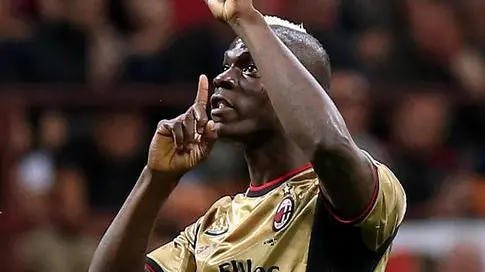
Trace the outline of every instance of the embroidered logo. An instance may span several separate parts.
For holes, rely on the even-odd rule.
[[[275,231],[279,231],[286,227],[289,223],[291,220],[294,213],[294,202],[292,198],[290,197],[285,197],[280,203],[277,207],[273,222],[273,230]]]
[[[228,226],[223,227],[217,228],[207,230],[206,229],[205,234],[212,236],[218,236],[224,234],[228,231]]]
[[[277,244],[276,243],[279,241],[275,238],[271,238],[263,242],[263,245],[273,246]]]
[[[227,223],[227,222],[224,217],[221,217],[213,223],[204,233],[211,236],[219,236],[224,234],[228,232],[229,228],[229,226]]]
[[[216,247],[215,245],[211,245],[209,246],[205,246],[201,247],[196,250],[196,256],[199,257],[205,257],[211,253],[213,252],[213,251]]]

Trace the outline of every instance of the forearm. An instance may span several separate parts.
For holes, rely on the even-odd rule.
[[[119,212],[103,237],[95,253],[89,270],[90,272],[113,271],[143,271],[146,249],[151,232],[159,211],[162,205],[178,182],[178,178],[165,176],[158,173],[154,173],[145,168],[133,189]]]
[[[248,48],[255,63],[262,75],[268,75],[262,77],[266,92],[284,129],[305,152],[312,154],[319,144],[324,145],[338,144],[338,141],[351,141],[343,119],[331,99],[313,76],[307,70],[293,54],[276,36],[264,20],[263,16],[259,13],[249,18],[237,21],[231,25],[236,34],[242,39]]]

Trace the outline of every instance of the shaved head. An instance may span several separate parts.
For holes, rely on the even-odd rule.
[[[331,66],[329,57],[322,45],[317,39],[307,32],[303,25],[299,25],[277,17],[271,16],[265,16],[265,20],[279,39],[284,43],[303,65],[315,78],[327,92],[330,90],[331,74]],[[241,41],[238,37],[233,44]]]
[[[280,40],[287,46],[303,65],[316,79],[325,90],[329,92],[331,77],[331,69],[329,57],[322,45],[318,40],[308,33],[279,25],[270,25],[273,31]]]

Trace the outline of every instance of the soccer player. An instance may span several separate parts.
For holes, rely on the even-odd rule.
[[[224,71],[214,79],[215,90],[209,102],[208,96],[208,79],[201,75],[195,103],[182,115],[174,119],[161,121],[151,142],[147,164],[133,190],[101,241],[92,262],[90,272],[106,271],[225,272],[384,271],[389,257],[392,242],[403,219],[406,207],[405,194],[398,180],[386,166],[376,161],[354,143],[341,116],[325,90],[329,89],[330,69],[328,57],[319,42],[305,31],[303,27],[274,17],[263,17],[253,6],[251,0],[206,0],[207,4],[214,16],[229,25],[239,37],[230,46],[224,56]],[[229,139],[243,146],[251,180],[248,190],[243,194],[220,199],[201,217],[172,241],[145,256],[146,246],[159,209],[177,183],[181,176],[205,158],[217,137]],[[204,114],[208,103],[212,105],[211,120]]]

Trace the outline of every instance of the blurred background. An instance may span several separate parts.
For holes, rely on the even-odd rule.
[[[183,112],[193,99],[199,73],[207,73],[211,79],[221,70],[222,54],[234,36],[229,28],[213,20],[200,0],[0,0],[0,211],[0,271],[73,272],[86,270],[98,241],[131,189],[144,165],[149,141],[158,120],[173,117]],[[331,58],[333,69],[332,95],[358,144],[394,170],[407,191],[408,201],[407,219],[396,240],[389,271],[419,272],[423,271],[462,272],[485,271],[485,106],[485,0],[255,0],[257,7],[265,13],[278,15],[301,23],[324,44]],[[152,249],[169,240],[199,216],[221,195],[243,192],[249,182],[240,150],[220,141],[208,160],[186,176],[162,210],[150,245]]]

